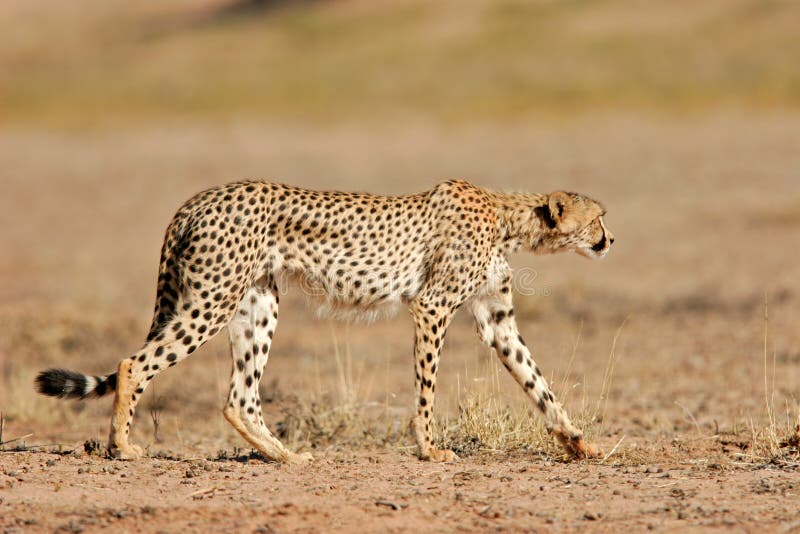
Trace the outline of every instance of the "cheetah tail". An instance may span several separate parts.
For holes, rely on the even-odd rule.
[[[101,397],[116,390],[117,374],[113,373],[105,376],[91,376],[62,369],[49,369],[39,373],[35,380],[36,388],[40,394],[60,398],[66,398],[83,399],[89,397]]]

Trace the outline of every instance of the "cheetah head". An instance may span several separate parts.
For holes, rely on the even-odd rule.
[[[548,230],[537,248],[540,252],[549,253],[564,251],[573,251],[588,258],[600,258],[605,256],[614,242],[614,236],[602,220],[606,212],[604,208],[599,202],[576,193],[556,192],[549,195],[547,204],[540,209],[540,213]]]

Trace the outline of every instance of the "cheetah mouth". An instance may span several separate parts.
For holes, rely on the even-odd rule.
[[[591,248],[594,252],[599,253],[603,251],[606,247],[606,245],[607,239],[605,235],[603,235],[600,241],[593,245]]]

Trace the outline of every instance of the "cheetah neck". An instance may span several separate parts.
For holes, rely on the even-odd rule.
[[[507,193],[490,191],[489,193],[495,203],[498,229],[501,242],[505,243],[509,252],[513,252],[521,248],[536,252],[549,228],[548,223],[549,219],[547,209],[547,195],[528,193]]]

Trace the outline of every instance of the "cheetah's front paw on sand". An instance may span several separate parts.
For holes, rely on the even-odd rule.
[[[110,446],[108,451],[111,458],[115,459],[132,461],[130,460],[138,460],[144,456],[144,451],[140,446],[128,444],[128,445],[122,447],[118,446]]]
[[[308,452],[303,452],[305,453],[293,454],[293,453],[287,456],[286,463],[293,465],[300,465],[308,463],[314,461],[312,454]]]
[[[580,460],[585,459],[597,458],[602,456],[602,451],[595,445],[586,442],[582,435],[569,436],[558,432],[554,432],[557,438],[564,448],[568,456],[572,459]]]
[[[427,461],[439,463],[444,462],[452,462],[458,460],[458,456],[451,450],[446,449],[442,450],[431,447],[426,454],[421,455],[421,459]]]

